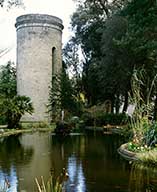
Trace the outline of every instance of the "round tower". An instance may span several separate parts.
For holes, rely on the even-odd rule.
[[[51,84],[52,75],[60,71],[62,64],[62,59],[61,55],[62,51],[62,33],[63,27],[62,20],[56,17],[50,15],[40,14],[28,14],[17,17],[15,26],[17,33],[17,91],[19,95],[25,95],[30,97],[33,103],[34,111],[33,115],[26,115],[21,119],[24,121],[47,121],[48,119],[47,107],[49,95],[49,88]]]

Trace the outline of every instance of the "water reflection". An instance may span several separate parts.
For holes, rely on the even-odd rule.
[[[24,147],[21,143],[20,139],[20,135],[15,135],[17,136],[10,136],[3,138],[1,138],[0,143],[0,186],[3,187],[5,183],[5,180],[8,180],[11,186],[8,192],[17,192],[18,190],[18,178],[17,174],[18,170],[17,170],[19,165],[24,166],[30,162],[33,155],[33,148],[29,147],[29,148]]]
[[[52,150],[53,156],[55,153],[55,157],[53,160],[53,165],[56,169],[60,169],[60,167],[65,167],[69,174],[69,179],[66,185],[67,192],[71,192],[100,191],[108,191],[112,192],[119,191],[128,191],[128,177],[129,171],[127,167],[128,163],[121,160],[121,159],[117,152],[117,149],[121,144],[124,141],[118,137],[114,136],[104,136],[100,135],[96,137],[92,135],[85,136],[75,136],[64,139],[66,140],[59,141],[56,137],[52,137]]]
[[[129,191],[134,192],[156,192],[157,190],[157,168],[152,166],[153,165],[146,165],[139,163],[134,163],[131,168],[130,178],[129,187]]]
[[[48,133],[35,133],[31,134],[25,134],[21,136],[11,136],[0,140],[0,184],[2,185],[6,177],[11,183],[11,188],[10,192],[19,192],[23,191],[28,192],[33,192],[37,190],[34,180],[35,177],[39,178],[42,175],[46,182],[50,175],[50,170],[54,170],[55,174],[55,177],[59,176],[63,168],[65,168],[69,175],[68,179],[64,184],[66,192],[147,192],[153,192],[157,191],[157,181],[156,177],[157,173],[156,169],[146,168],[139,168],[139,166],[131,165],[117,154],[117,148],[124,142],[121,137],[112,135],[98,135],[94,136],[92,135],[70,136],[64,139],[58,138]]]
[[[77,192],[82,192],[86,191],[85,178],[83,171],[82,163],[81,161],[77,161],[77,159],[75,155],[73,154],[70,158],[69,156],[67,168],[69,175],[69,179],[67,183],[66,184],[66,190],[69,191],[74,192],[72,191]]]
[[[0,171],[0,186],[3,188],[7,188],[6,182],[6,178],[9,182],[10,188],[6,191],[9,192],[17,192],[17,186],[18,180],[16,172],[16,168],[13,166],[10,167],[10,172],[6,174],[5,172]]]

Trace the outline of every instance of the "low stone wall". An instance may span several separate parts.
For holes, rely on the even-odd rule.
[[[105,134],[109,134],[107,133],[113,134],[117,134],[122,135],[123,133],[123,128],[119,126],[115,126],[117,125],[113,126],[107,126],[99,127],[89,126],[85,126],[85,128],[86,130],[97,131],[101,132]]]
[[[128,146],[127,142],[126,144],[121,145],[119,149],[118,148],[118,153],[123,157],[128,160],[133,161],[139,160],[138,159],[136,153],[132,152],[128,150],[127,149],[127,144]]]
[[[6,137],[12,135],[16,135],[22,133],[28,133],[40,131],[38,132],[44,132],[53,131],[53,129],[51,128],[35,128],[37,129],[33,128],[31,129],[27,129],[23,130],[25,129],[17,130],[19,129],[5,130],[1,129],[0,132],[0,139],[2,137]]]

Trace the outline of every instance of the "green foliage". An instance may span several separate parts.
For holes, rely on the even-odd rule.
[[[132,142],[129,142],[127,146],[129,151],[136,152],[145,152],[150,150],[150,148],[146,145],[140,145],[136,143]]]
[[[38,190],[38,192],[62,192],[62,184],[59,183],[59,179],[57,179],[54,183],[54,178],[51,176],[47,182],[46,184],[44,180],[44,179],[41,175],[41,184],[39,184],[39,182],[37,178],[35,178],[35,180]]]
[[[41,176],[41,180],[40,184],[39,181],[36,177],[35,180],[37,186],[38,192],[62,192],[64,190],[63,183],[64,182],[68,179],[68,174],[65,169],[66,168],[63,168],[62,173],[56,178],[55,179],[54,174],[53,172],[47,182],[45,182],[43,176]]]
[[[0,116],[0,125],[5,125],[6,123],[6,118],[4,116]]]
[[[14,63],[8,62],[7,65],[1,66],[0,75],[0,97],[7,97],[11,98],[16,95],[16,70],[14,66]]]
[[[151,83],[157,71],[156,63],[157,57],[156,27],[157,9],[156,0],[123,0],[118,0],[110,2],[109,1],[89,0],[84,1],[78,1],[78,6],[75,13],[73,14],[71,22],[72,28],[74,32],[74,38],[78,46],[80,46],[84,57],[82,78],[83,86],[82,86],[89,104],[93,105],[108,99],[112,102],[112,112],[114,108],[118,114],[119,110],[119,106],[124,103],[123,112],[126,112],[128,104],[128,93],[131,89],[131,79],[134,69],[140,70],[138,69],[145,68],[145,80],[142,91],[143,96],[147,95],[147,88],[151,86]],[[156,90],[154,90],[151,96],[156,95]]]
[[[143,140],[144,145],[147,145],[149,147],[155,147],[157,143],[157,124],[155,121],[151,126],[150,124],[150,128],[145,132]]]
[[[54,131],[57,135],[64,136],[65,136],[69,135],[72,129],[71,124],[68,122],[63,121],[60,121],[56,122],[56,127]]]
[[[15,96],[12,98],[5,98],[1,99],[0,106],[0,115],[6,118],[6,122],[8,126],[8,128],[14,128],[19,127],[19,123],[22,116],[23,115],[26,113],[32,114],[33,110],[32,102],[31,101],[29,97],[23,96]]]
[[[138,157],[140,161],[142,161],[143,164],[152,165],[150,166],[154,165],[153,166],[155,165],[156,167],[157,163],[157,149],[155,148],[152,150],[150,150],[146,152],[140,153],[137,154],[137,158]]]
[[[153,81],[149,84],[151,85],[147,90],[147,95],[144,96],[142,91],[144,83],[145,78],[144,73],[145,75],[144,70],[138,71],[135,70],[132,79],[132,91],[130,95],[130,99],[131,101],[135,106],[134,112],[132,116],[130,125],[133,131],[133,139],[134,143],[141,144],[144,137],[145,132],[147,132],[150,128],[152,124],[151,120],[150,120],[153,108],[152,103],[151,96],[156,78],[156,76],[155,76]]]
[[[65,71],[63,70],[61,74],[57,74],[52,77],[52,84],[50,88],[49,97],[49,102],[48,109],[51,114],[52,120],[53,121],[61,120],[61,111],[64,110],[65,114],[65,119],[67,115],[68,116],[69,113],[74,115],[79,113],[81,109],[81,105],[79,101],[77,99],[77,94],[74,89],[72,85],[72,81],[69,78]]]
[[[83,114],[81,119],[83,120],[86,126],[94,126],[94,124],[97,126],[114,125],[126,125],[128,123],[128,119],[129,117],[125,114],[121,114],[105,113],[96,113],[98,114],[94,115],[94,117],[92,113],[87,113],[87,112]]]
[[[17,96],[16,83],[16,70],[14,67],[13,63],[9,62],[8,63],[6,66],[2,66],[1,68],[0,75],[0,118],[3,124],[6,123],[8,126],[8,128],[15,128],[19,126],[19,123],[21,118],[26,112],[30,114],[33,112],[33,108],[32,103],[29,97],[23,96]]]

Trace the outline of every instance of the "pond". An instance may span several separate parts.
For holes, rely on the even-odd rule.
[[[150,192],[157,191],[157,170],[154,168],[147,168],[143,166],[133,165],[121,158],[117,152],[117,148],[125,141],[120,136],[114,135],[79,135],[70,136],[62,140],[58,138],[50,133],[35,133],[31,134],[25,134],[0,138],[0,185],[3,186],[5,179],[8,179],[11,185],[10,192],[32,192],[37,191],[35,183],[35,177],[39,178],[40,176],[44,176],[45,181],[49,178],[50,172],[53,168],[56,176],[60,174],[63,167],[67,170],[69,177],[66,183],[66,192],[137,192],[143,192],[148,191]]]

